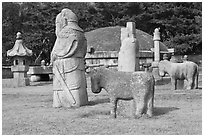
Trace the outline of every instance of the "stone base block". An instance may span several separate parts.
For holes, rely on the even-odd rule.
[[[36,75],[31,75],[30,77],[30,81],[33,82],[41,81],[40,80],[40,76]]]
[[[152,73],[155,79],[156,80],[162,79],[161,78],[159,75],[159,69],[157,68],[153,68]]]
[[[131,117],[132,119],[133,115],[133,100],[118,100],[117,110],[116,115],[117,113],[117,116],[125,117],[129,117],[130,118]]]
[[[5,88],[11,88],[20,87],[29,86],[30,84],[29,78],[22,78],[20,79],[15,78],[11,79],[6,79],[2,81],[2,87]]]
[[[50,79],[50,78],[49,74],[39,74],[35,75],[31,75],[30,78],[31,83],[32,82],[45,81],[49,81]]]
[[[30,84],[29,78],[19,78],[21,79],[14,78],[13,81],[13,87],[20,87],[29,86]]]
[[[31,66],[30,65],[29,70],[27,73],[28,75],[39,74],[52,74],[52,67],[48,66]]]

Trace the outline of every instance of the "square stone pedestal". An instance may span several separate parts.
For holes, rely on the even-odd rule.
[[[11,67],[11,71],[12,71],[14,76],[13,81],[11,85],[11,87],[21,87],[30,85],[30,81],[28,77],[27,76],[27,72],[29,68],[28,66],[24,65],[15,65],[17,66],[13,66]]]
[[[118,115],[116,116],[123,117],[133,118],[133,100],[118,100],[117,110],[116,114]]]

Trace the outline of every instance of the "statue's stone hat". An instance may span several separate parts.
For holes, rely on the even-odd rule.
[[[68,22],[78,22],[78,19],[75,13],[74,13],[69,9],[66,8],[61,11],[62,17],[66,18]]]
[[[83,31],[78,25],[78,18],[75,13],[74,13],[69,9],[66,8],[61,11],[61,16],[67,20],[67,22],[72,22],[70,23],[69,23],[68,27],[72,28],[76,30],[82,31],[83,33]]]

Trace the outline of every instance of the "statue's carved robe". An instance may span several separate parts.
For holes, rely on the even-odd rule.
[[[60,107],[62,106],[67,107],[71,107],[70,101],[66,95],[68,94],[63,90],[62,85],[63,81],[56,78],[55,74],[56,75],[60,74],[66,83],[73,96],[77,103],[73,106],[79,106],[84,105],[88,103],[88,100],[86,88],[85,67],[85,62],[84,58],[86,53],[87,47],[87,42],[83,32],[84,31],[75,27],[77,26],[71,27],[73,26],[66,26],[58,33],[56,41],[51,54],[51,59],[53,62],[53,75],[54,73],[53,82],[53,88],[54,92],[53,99],[53,107]]]

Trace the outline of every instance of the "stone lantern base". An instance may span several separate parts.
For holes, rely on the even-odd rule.
[[[29,86],[30,84],[29,78],[14,78],[13,80],[12,87],[20,87]]]
[[[30,82],[28,77],[27,76],[27,72],[29,68],[28,66],[22,65],[16,65],[18,66],[13,66],[11,67],[11,71],[12,71],[14,76],[12,84],[12,87],[19,87],[26,86],[30,85]]]

